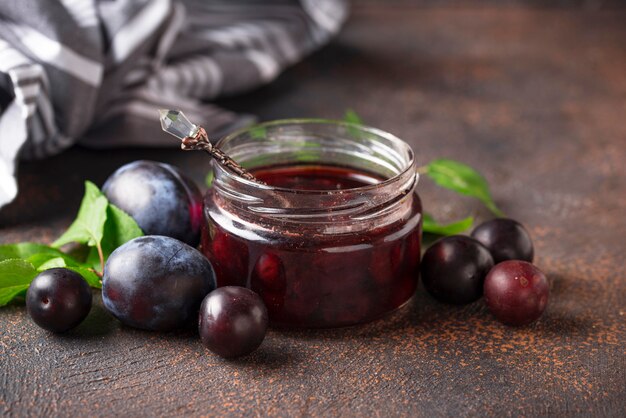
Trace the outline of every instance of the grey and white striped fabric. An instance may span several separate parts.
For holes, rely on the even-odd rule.
[[[15,171],[18,158],[41,158],[58,153],[78,141],[91,147],[138,146],[175,146],[169,137],[160,133],[155,109],[161,107],[180,108],[193,120],[201,121],[214,138],[252,121],[252,116],[236,114],[207,103],[212,98],[240,93],[272,80],[286,67],[324,43],[339,30],[348,13],[347,0],[30,0],[1,0],[0,5],[0,207],[13,199],[17,193]]]

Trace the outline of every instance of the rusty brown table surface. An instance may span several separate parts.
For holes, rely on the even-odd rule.
[[[367,325],[337,330],[271,331],[259,351],[239,361],[225,361],[207,352],[192,331],[164,335],[125,328],[103,310],[99,296],[87,321],[68,335],[55,336],[41,330],[29,320],[22,305],[0,309],[0,414],[37,416],[178,415],[189,414],[419,416],[495,415],[622,416],[626,415],[626,9],[539,9],[512,5],[481,7],[417,7],[401,2],[392,7],[371,3],[356,8],[347,29],[329,46],[282,75],[275,83],[241,98],[224,101],[223,105],[257,114],[262,119],[307,116],[341,118],[346,108],[354,108],[367,123],[392,132],[411,143],[421,163],[437,157],[455,158],[479,168],[490,181],[497,202],[508,215],[522,221],[533,234],[537,263],[553,281],[550,304],[541,320],[525,328],[504,327],[493,319],[481,301],[460,308],[437,303],[420,287],[412,302],[391,316]],[[98,152],[77,147],[55,158],[20,165],[20,197],[0,213],[0,243],[27,241],[51,242],[70,223],[79,203],[85,178],[100,184],[118,165],[141,158],[176,163],[201,183],[208,167],[205,155],[168,150],[129,150]],[[427,210],[448,221],[472,213],[484,220],[490,215],[472,200],[441,190],[424,180],[418,187]]]

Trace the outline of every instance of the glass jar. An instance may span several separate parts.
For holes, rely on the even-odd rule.
[[[275,121],[240,130],[223,139],[216,145],[253,173],[283,173],[300,169],[328,177],[349,175],[360,187],[334,189],[309,187],[305,189],[261,184],[244,179],[213,163],[213,183],[205,197],[202,251],[211,261],[216,271],[218,286],[233,285],[246,286],[259,293],[267,305],[271,322],[275,325],[291,327],[338,327],[370,321],[402,305],[410,299],[416,289],[420,256],[421,226],[421,203],[415,190],[418,179],[414,155],[408,144],[388,133],[372,128],[335,121],[305,119]]]

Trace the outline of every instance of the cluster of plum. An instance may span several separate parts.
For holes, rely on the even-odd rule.
[[[199,314],[199,332],[203,344],[222,357],[235,357],[246,354],[256,349],[264,339],[268,323],[267,309],[259,296],[247,288],[235,286],[216,288],[216,277],[211,263],[195,248],[199,243],[202,218],[202,196],[197,186],[178,170],[170,165],[147,161],[138,161],[123,166],[110,176],[102,188],[109,201],[130,215],[146,235],[130,241],[116,249],[109,257],[104,268],[102,280],[102,297],[105,308],[125,325],[147,330],[168,331],[185,327]],[[89,313],[92,303],[92,293],[84,279],[72,270],[61,268],[45,270],[33,280],[26,297],[27,310],[32,318],[39,326],[54,332],[64,332],[80,324]]]
[[[475,228],[470,237],[457,235],[444,238],[434,243],[424,254],[421,266],[421,277],[427,291],[439,301],[454,304],[464,304],[472,302],[484,295],[488,308],[497,319],[508,325],[525,325],[534,321],[541,316],[547,305],[549,293],[549,285],[546,277],[532,262],[534,254],[533,244],[528,233],[521,224],[511,219],[499,218],[484,223]]]
[[[123,166],[110,176],[102,188],[109,201],[133,217],[146,235],[132,240],[117,248],[109,257],[104,268],[102,280],[102,297],[105,308],[124,324],[140,329],[168,331],[184,327],[198,317],[198,329],[203,344],[217,354],[226,357],[235,357],[252,352],[263,342],[268,324],[268,310],[260,296],[252,290],[237,286],[216,287],[216,276],[211,262],[197,250],[203,218],[201,193],[197,186],[177,169],[165,164],[146,161],[138,161]],[[527,231],[518,223],[509,219],[496,219],[478,226],[470,236],[454,236],[443,238],[429,248],[422,259],[421,274],[426,289],[438,300],[458,304],[469,303],[484,295],[488,307],[500,321],[513,325],[527,324],[538,318],[545,308],[548,298],[548,283],[544,274],[530,263],[533,258],[533,246]],[[28,312],[38,325],[54,332],[64,332],[80,324],[92,308],[92,293],[84,278],[70,269],[54,268],[42,272],[33,280],[26,297]]]

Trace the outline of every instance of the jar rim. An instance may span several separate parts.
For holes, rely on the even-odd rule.
[[[214,147],[221,148],[232,140],[255,129],[285,125],[305,125],[320,124],[340,126],[359,130],[359,131],[375,135],[391,142],[403,148],[407,154],[408,158],[403,169],[389,178],[377,183],[346,189],[335,190],[313,189],[302,189],[281,187],[262,184],[244,178],[225,168],[218,164],[213,164],[213,166],[226,174],[230,178],[245,185],[271,191],[288,194],[329,195],[345,193],[347,191],[354,192],[375,190],[393,183],[410,171],[415,169],[415,155],[410,145],[398,137],[388,132],[370,126],[338,120],[319,118],[288,118],[264,122],[247,126],[239,129],[223,137],[215,143]],[[415,177],[420,176],[415,170]]]

